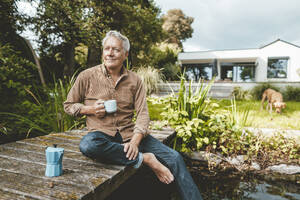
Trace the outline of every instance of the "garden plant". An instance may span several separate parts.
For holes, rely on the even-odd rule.
[[[248,131],[244,128],[252,123],[249,117],[251,113],[252,104],[248,104],[245,108],[239,110],[234,99],[227,106],[222,106],[215,100],[208,98],[209,90],[213,82],[212,81],[204,87],[203,83],[199,82],[199,87],[194,90],[190,81],[188,88],[186,90],[186,81],[182,75],[180,89],[178,94],[173,94],[164,98],[150,98],[149,101],[152,104],[162,105],[163,110],[161,114],[163,120],[167,121],[171,127],[175,128],[176,135],[172,142],[173,148],[185,153],[202,150],[213,153],[220,153],[226,156],[244,155],[249,164],[254,161],[260,163],[263,168],[276,163],[295,163],[300,164],[299,160],[300,156],[300,145],[293,140],[285,137],[281,133],[276,134],[272,137],[266,138]]]

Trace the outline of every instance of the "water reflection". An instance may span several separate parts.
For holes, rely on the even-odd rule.
[[[252,175],[244,175],[242,176],[233,171],[228,171],[225,173],[212,173],[204,168],[195,167],[197,168],[190,168],[191,173],[205,200],[241,200],[239,199],[252,200],[300,200],[299,184],[293,183],[270,181],[265,181]],[[138,172],[122,185],[109,197],[105,200],[122,200],[126,199],[135,200],[180,200],[176,191],[174,184],[166,185],[159,182],[151,170],[146,167],[142,167]]]
[[[193,171],[192,174],[195,180],[203,195],[204,199],[216,199],[228,200],[235,199],[258,200],[300,200],[300,194],[299,185],[291,183],[283,182],[270,181],[266,181],[252,175],[240,175],[233,172],[228,172],[223,174],[219,174],[209,175],[209,173],[206,174]]]

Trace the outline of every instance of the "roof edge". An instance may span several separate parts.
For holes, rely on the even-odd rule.
[[[300,48],[300,46],[294,44],[286,41],[279,38],[278,39],[274,41],[262,46],[258,48],[251,48],[235,49],[228,49],[212,50],[196,51],[180,52],[181,53],[200,53],[209,52],[224,51],[232,51],[247,50],[256,50],[264,48],[275,43],[279,41],[283,42],[296,47],[299,48]]]
[[[274,41],[259,48],[260,49],[264,48],[275,43],[279,41],[283,42],[296,47],[299,48],[300,48],[300,46],[294,44],[286,41],[279,38],[278,39]]]
[[[214,50],[209,50],[199,51],[195,51],[181,52],[179,53],[200,53],[209,52],[224,51],[233,51],[248,50],[257,50],[260,48],[245,48],[243,49],[228,49]]]

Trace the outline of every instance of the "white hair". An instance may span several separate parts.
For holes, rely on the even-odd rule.
[[[115,37],[121,41],[122,41],[123,46],[123,50],[124,48],[125,52],[129,52],[130,48],[130,43],[127,37],[121,34],[120,32],[116,31],[110,31],[108,32],[107,32],[105,37],[103,38],[102,42],[102,46],[104,46],[105,41],[110,37]]]

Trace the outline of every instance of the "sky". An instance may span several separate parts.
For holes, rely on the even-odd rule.
[[[185,15],[195,18],[192,26],[194,30],[192,37],[188,39],[183,43],[184,51],[188,52],[193,51],[218,50],[227,49],[237,49],[258,48],[279,39],[292,43],[296,45],[300,46],[300,0],[154,0],[157,6],[161,8],[162,14],[164,14],[171,9],[181,9]]]
[[[219,50],[228,49],[237,49],[258,48],[279,39],[281,39],[294,44],[300,46],[300,0],[154,0],[157,6],[161,8],[162,14],[166,14],[168,10],[178,8],[182,10],[185,15],[195,18],[192,26],[194,30],[192,37],[188,39],[183,43],[184,51],[188,52],[193,51]],[[19,7],[24,12],[34,15],[35,11],[28,3],[24,3]],[[28,38],[33,38],[31,31],[21,34]]]

